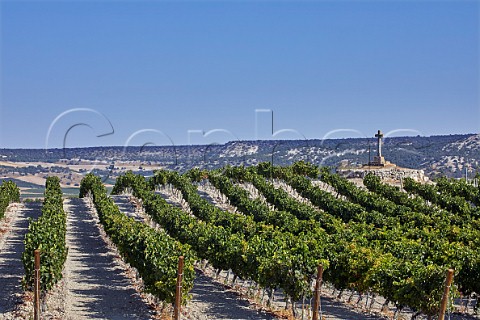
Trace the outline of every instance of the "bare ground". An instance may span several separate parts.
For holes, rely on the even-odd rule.
[[[240,299],[238,293],[228,289],[220,284],[213,281],[213,279],[197,269],[196,276],[193,289],[191,290],[192,298],[185,309],[185,319],[197,319],[201,320],[214,319],[277,319],[264,311],[253,309],[251,304],[246,299]]]
[[[117,263],[118,259],[102,238],[98,225],[84,199],[70,199],[65,201],[65,209],[67,213],[67,244],[69,251],[64,271],[65,293],[65,319],[148,319],[153,318],[152,312],[133,287],[131,282],[125,273],[125,269]]]
[[[0,319],[10,319],[18,305],[22,303],[23,297],[23,289],[21,283],[22,278],[24,274],[24,270],[21,258],[24,247],[24,236],[28,230],[29,218],[37,218],[41,212],[41,203],[27,203],[25,204],[17,204],[10,206],[5,218],[7,224],[2,226],[4,233],[0,240],[0,287],[2,291],[0,299]]]

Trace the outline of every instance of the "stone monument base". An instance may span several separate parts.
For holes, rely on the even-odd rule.
[[[429,178],[425,175],[423,170],[419,170],[399,167],[393,164],[388,161],[384,161],[386,162],[382,165],[364,165],[361,167],[352,168],[344,167],[340,167],[335,170],[341,176],[351,179],[363,179],[366,175],[370,173],[380,177],[383,180],[394,182],[401,182],[404,178],[409,177],[418,182],[425,183],[429,181]]]
[[[382,156],[374,156],[374,160],[368,163],[369,166],[380,166],[382,167],[388,164],[390,164],[390,162],[386,161],[384,157]]]

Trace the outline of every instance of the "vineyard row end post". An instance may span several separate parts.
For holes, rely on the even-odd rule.
[[[40,251],[41,250],[38,249],[34,250],[34,320],[40,320]]]
[[[184,263],[184,257],[180,255],[178,262],[177,280],[176,289],[175,299],[174,312],[174,319],[176,320],[180,320],[181,310],[181,306],[182,286],[183,271]]]
[[[318,311],[320,303],[320,293],[323,275],[323,265],[320,264],[318,267],[317,274],[315,289],[314,298],[313,313],[312,320],[318,320]]]
[[[454,270],[452,269],[448,269],[447,274],[444,291],[441,303],[439,315],[438,319],[440,320],[444,320],[445,313],[447,305],[450,288],[453,280]]]

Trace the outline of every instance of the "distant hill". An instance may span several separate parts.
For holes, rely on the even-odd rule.
[[[250,141],[233,141],[222,145],[178,146],[158,146],[136,147],[105,147],[54,149],[0,149],[0,161],[45,162],[55,163],[63,159],[67,163],[73,164],[80,159],[87,160],[101,160],[110,163],[114,166],[116,162],[138,161],[151,165],[157,164],[161,167],[165,167],[182,171],[195,166],[209,168],[213,168],[230,164],[234,165],[242,163],[249,165],[264,161],[272,161],[276,165],[288,164],[298,160],[306,160],[319,165],[336,166],[343,160],[348,160],[352,165],[367,163],[376,153],[376,138],[347,138],[345,139],[311,140],[272,140]],[[470,176],[480,171],[479,163],[480,157],[480,134],[452,135],[421,137],[391,137],[384,139],[383,152],[386,159],[402,167],[424,170],[428,176],[446,175],[453,177],[460,177],[465,174],[465,166]]]

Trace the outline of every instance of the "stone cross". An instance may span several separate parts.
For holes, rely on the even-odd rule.
[[[375,133],[375,138],[376,136],[378,140],[377,149],[377,153],[378,157],[382,157],[382,149],[381,151],[382,143],[382,139],[384,135],[383,134],[380,129],[376,135]]]

